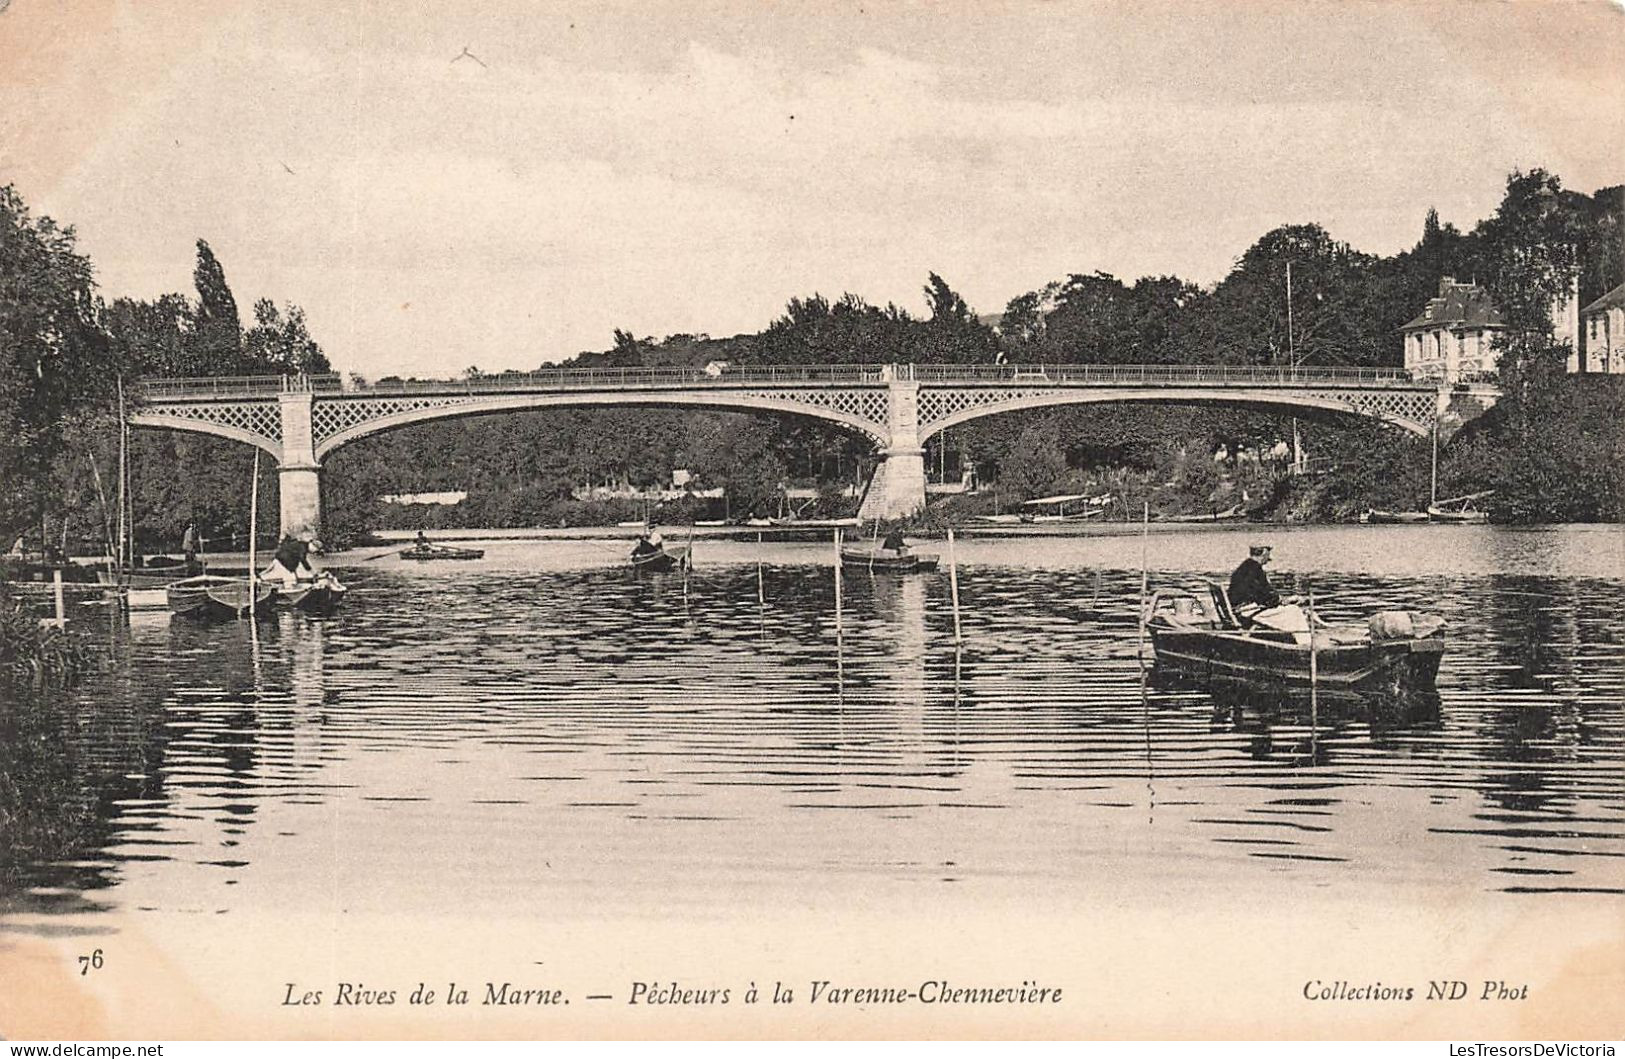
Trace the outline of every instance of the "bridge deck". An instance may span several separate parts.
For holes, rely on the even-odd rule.
[[[1272,388],[1329,387],[1437,391],[1437,382],[1413,379],[1401,369],[1185,365],[857,365],[734,367],[718,373],[687,367],[633,368],[562,368],[444,380],[395,379],[373,382],[346,380],[339,375],[222,377],[148,380],[138,385],[136,395],[144,401],[174,401],[273,398],[284,392],[311,392],[324,397],[418,394],[483,394],[599,390],[725,389],[755,387],[883,387],[896,380],[913,380],[924,386],[1052,387],[1267,387]]]

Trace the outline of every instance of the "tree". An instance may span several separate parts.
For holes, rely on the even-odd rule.
[[[75,232],[46,217],[34,219],[14,187],[0,187],[0,532],[9,539],[27,525],[38,525],[46,510],[52,462],[62,451],[65,424],[71,412],[94,405],[111,391],[115,381],[105,367],[108,344],[99,322],[91,262],[76,252]]]
[[[318,344],[309,333],[303,308],[291,304],[284,315],[270,299],[259,299],[254,306],[256,325],[245,334],[244,344],[247,360],[256,373],[272,371],[282,374],[318,374],[331,372],[331,365]]]
[[[197,243],[197,257],[193,275],[198,301],[185,342],[187,374],[205,376],[236,374],[247,368],[243,352],[243,339],[237,307],[221,266],[206,241],[199,239]]]

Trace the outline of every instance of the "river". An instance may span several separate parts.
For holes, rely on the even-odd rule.
[[[354,590],[338,617],[205,625],[148,615],[110,633],[114,661],[70,700],[35,714],[1,752],[7,774],[44,781],[22,785],[6,902],[11,930],[108,908],[305,900],[299,868],[319,850],[355,848],[358,861],[332,865],[342,878],[388,875],[367,899],[402,905],[535,899],[590,915],[646,906],[713,908],[720,893],[768,903],[820,895],[871,901],[944,887],[1062,886],[1090,890],[1278,873],[1317,888],[1420,886],[1445,869],[1476,887],[1520,893],[1623,892],[1625,731],[1618,533],[1613,527],[1514,532],[1465,526],[1276,530],[1277,583],[1316,593],[1327,618],[1354,617],[1381,606],[1437,611],[1450,623],[1435,709],[1410,719],[1330,703],[1309,758],[1309,717],[1154,685],[1141,703],[1135,615],[1142,547],[1155,585],[1223,571],[1256,532],[1202,531],[958,541],[963,644],[956,651],[947,576],[847,576],[838,636],[829,545],[703,541],[692,576],[632,577],[616,541],[497,542],[474,563],[335,562]]]
[[[701,540],[692,575],[633,576],[619,540],[492,541],[481,561],[410,564],[378,551],[331,560],[353,590],[338,615],[205,625],[163,615],[80,622],[108,647],[110,662],[74,693],[9,713],[0,766],[13,807],[0,850],[0,928],[12,935],[96,934],[184,917],[508,915],[529,908],[561,921],[728,920],[741,914],[1024,905],[1116,905],[1138,900],[1295,902],[1307,895],[1399,904],[1453,895],[1498,903],[1613,902],[1625,891],[1625,586],[1618,527],[1500,528],[1419,526],[1270,529],[1278,588],[1309,592],[1332,620],[1393,606],[1441,613],[1450,631],[1434,699],[1396,710],[1329,701],[1307,710],[1140,681],[1136,614],[1143,554],[1151,586],[1226,574],[1258,528],[961,539],[956,545],[963,643],[955,647],[948,575],[847,575],[837,624],[831,544]]]

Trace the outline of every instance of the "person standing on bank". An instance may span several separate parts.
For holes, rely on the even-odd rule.
[[[183,551],[185,562],[189,566],[195,562],[198,549],[198,536],[195,521],[189,521],[183,536]]]
[[[1231,576],[1228,588],[1229,601],[1232,607],[1238,609],[1244,606],[1271,608],[1281,605],[1281,597],[1274,589],[1264,568],[1271,560],[1271,546],[1264,544],[1252,544],[1249,549],[1249,557],[1238,566]]]

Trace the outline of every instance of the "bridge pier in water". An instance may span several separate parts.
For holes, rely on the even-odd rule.
[[[307,389],[302,391],[286,392],[279,395],[282,436],[282,455],[279,468],[280,530],[282,534],[308,540],[319,536],[321,516],[320,465],[315,456],[312,423],[314,394]]]
[[[859,512],[861,518],[899,519],[911,516],[924,508],[926,501],[926,480],[923,449],[919,429],[919,382],[913,378],[912,365],[892,368],[897,375],[889,381],[887,422],[889,443],[882,452]]]

